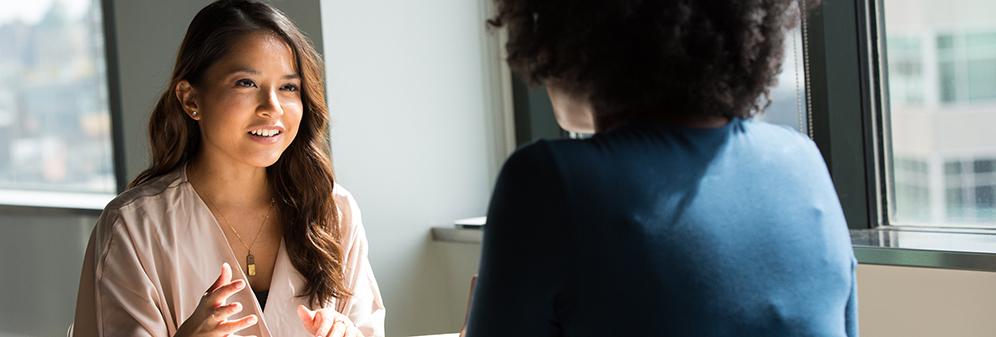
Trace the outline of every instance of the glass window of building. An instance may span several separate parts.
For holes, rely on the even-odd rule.
[[[996,227],[996,72],[996,15],[996,2],[989,0],[884,0],[885,39],[891,132],[892,178],[893,191],[892,224],[904,225]]]
[[[50,0],[46,1],[18,1],[6,3],[0,14],[0,126],[0,204],[41,199],[53,206],[73,195],[114,195],[117,191],[114,174],[102,16],[99,0]]]

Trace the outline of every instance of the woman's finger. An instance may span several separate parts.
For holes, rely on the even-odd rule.
[[[254,325],[258,323],[257,315],[253,314],[236,320],[230,321],[223,321],[219,324],[219,328],[220,332],[224,335],[231,334],[249,327]]]
[[[209,288],[206,292],[211,292],[219,288],[223,285],[231,282],[232,273],[230,265],[226,262],[227,263],[223,263],[221,273],[218,278]]]
[[[325,310],[319,310],[316,314],[314,320],[315,329],[317,337],[324,337],[328,335],[333,326],[335,322],[335,316],[327,314]]]
[[[337,316],[337,320],[339,320],[344,322],[348,325],[346,326],[355,326],[355,324],[346,316],[340,313],[336,312]]]
[[[225,321],[231,316],[243,310],[243,307],[240,302],[233,302],[233,303],[216,308],[212,314],[212,318],[218,321]]]
[[[308,309],[302,305],[298,305],[297,311],[299,318],[310,333],[315,333],[313,321],[314,321],[315,312]]]
[[[348,325],[346,333],[346,336],[351,337],[364,337],[362,333],[359,330],[359,329],[352,325]]]
[[[346,322],[342,321],[336,321],[334,325],[332,331],[326,336],[333,337],[341,337],[346,336],[345,334],[347,329],[347,325]]]
[[[242,290],[246,287],[245,281],[240,279],[226,284],[215,290],[209,294],[208,299],[219,305],[223,304],[229,297]]]

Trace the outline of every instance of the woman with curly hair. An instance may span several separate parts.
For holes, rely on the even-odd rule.
[[[171,80],[151,114],[149,128],[152,163],[103,212],[90,238],[83,266],[73,333],[77,336],[228,336],[232,335],[341,337],[384,336],[384,307],[367,256],[367,243],[357,206],[351,195],[335,182],[327,150],[327,115],[321,59],[309,41],[284,14],[269,5],[249,0],[220,0],[205,7],[194,17],[181,44]]]
[[[535,84],[546,84],[559,125],[570,131],[596,133],[591,139],[538,141],[518,149],[505,163],[492,196],[485,231],[480,270],[467,322],[467,336],[857,336],[856,264],[843,214],[823,159],[813,141],[793,130],[752,120],[767,104],[766,99],[780,69],[786,35],[799,19],[799,8],[812,8],[818,1],[801,4],[793,0],[497,0],[499,13],[489,24],[509,28],[508,61],[513,69]]]

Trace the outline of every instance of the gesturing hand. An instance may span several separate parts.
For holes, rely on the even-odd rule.
[[[234,333],[256,324],[259,318],[255,315],[251,315],[229,322],[228,317],[243,310],[241,303],[236,302],[226,305],[224,304],[230,296],[244,289],[246,285],[244,280],[231,281],[232,271],[229,264],[224,263],[219,277],[204,294],[192,315],[179,327],[177,333],[173,336],[182,337],[194,337],[235,336]]]
[[[363,337],[362,334],[346,316],[330,308],[323,308],[313,312],[302,305],[298,307],[298,314],[308,332],[318,337]]]

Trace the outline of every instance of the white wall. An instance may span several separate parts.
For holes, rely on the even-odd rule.
[[[490,105],[488,72],[482,1],[466,0],[377,0],[371,1],[321,0],[330,109],[334,125],[331,134],[333,160],[339,183],[352,192],[360,206],[370,245],[370,258],[387,306],[387,332],[391,337],[456,331],[462,325],[470,276],[476,269],[479,246],[432,242],[429,229],[434,226],[451,226],[455,219],[484,215],[497,166]]]

